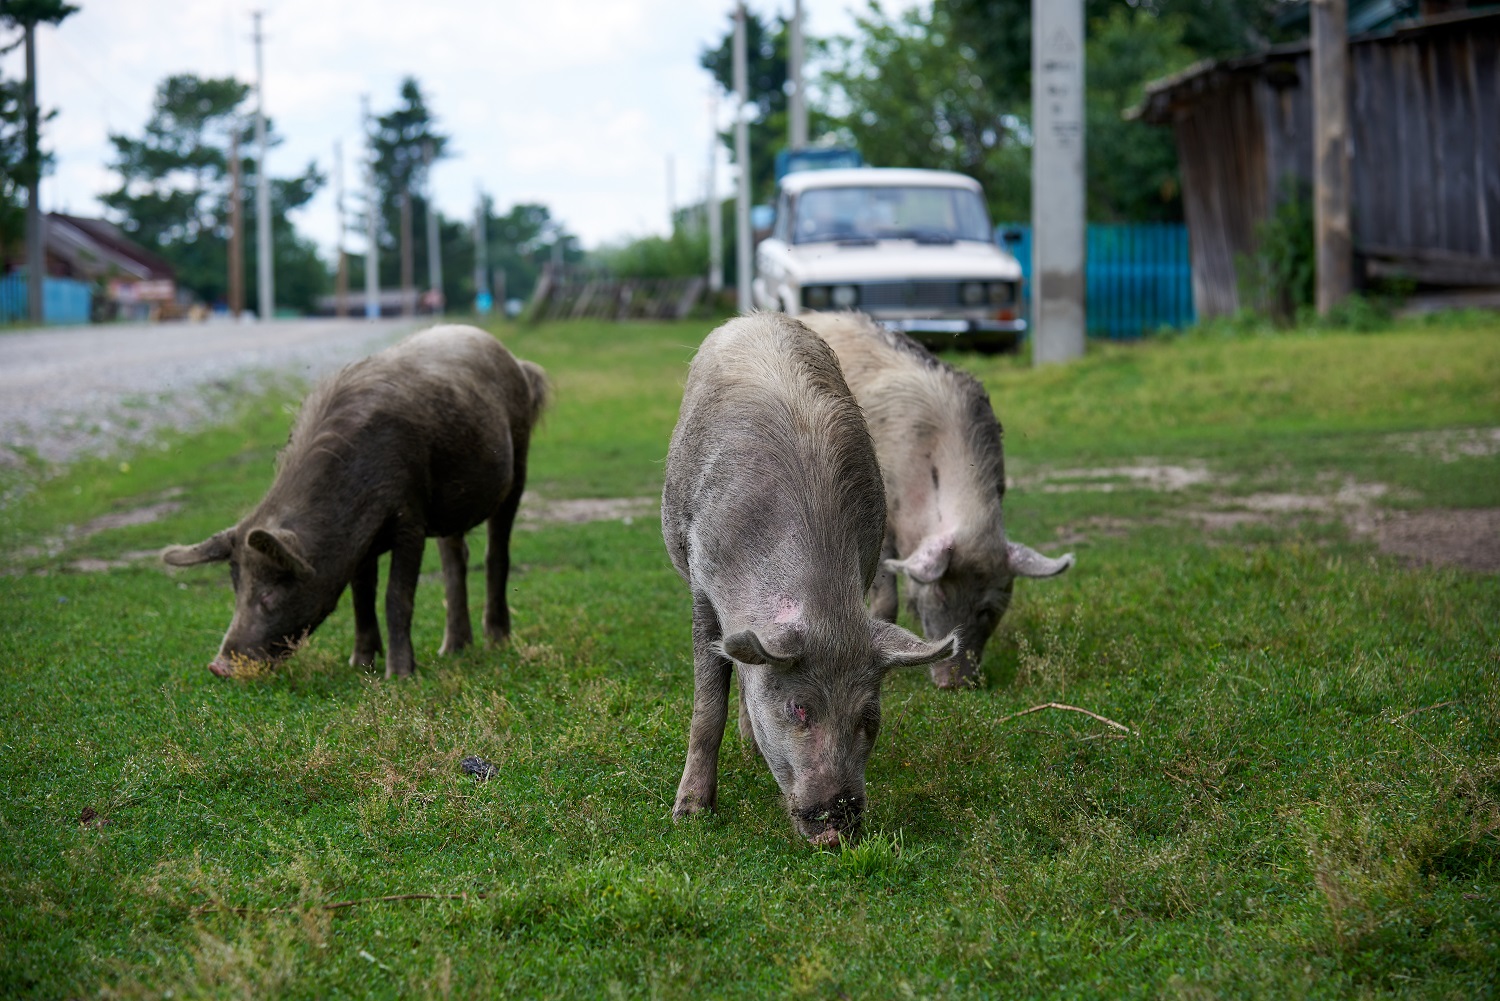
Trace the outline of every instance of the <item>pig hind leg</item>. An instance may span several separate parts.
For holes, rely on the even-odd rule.
[[[383,650],[379,623],[376,613],[376,604],[378,581],[378,556],[370,553],[360,563],[351,582],[351,588],[355,627],[355,644],[350,660],[352,666],[371,667]]]
[[[511,621],[507,598],[508,575],[510,566],[509,548],[513,525],[524,489],[526,474],[527,442],[521,441],[514,444],[513,480],[509,494],[494,515],[489,519],[486,561],[486,603],[482,626],[486,637],[493,642],[503,642],[510,636]]]
[[[410,632],[413,615],[415,594],[425,545],[425,535],[420,528],[404,530],[395,540],[392,547],[386,593],[386,620],[390,648],[387,659],[386,677],[406,677],[414,673],[415,661]]]
[[[687,758],[673,810],[674,820],[706,809],[713,810],[716,805],[718,756],[727,719],[727,701],[732,662],[714,648],[722,632],[716,615],[706,596],[695,593],[693,606],[694,696]]]
[[[439,653],[444,655],[457,653],[472,645],[473,637],[468,606],[467,577],[469,550],[465,537],[460,534],[439,539],[438,546],[441,559],[445,590],[446,619],[444,637]]]

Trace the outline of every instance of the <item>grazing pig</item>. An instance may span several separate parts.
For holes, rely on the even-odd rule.
[[[880,685],[887,669],[952,657],[958,641],[925,642],[902,628],[871,618],[863,599],[876,571],[884,530],[885,504],[873,443],[830,349],[799,323],[781,314],[758,313],[731,320],[708,336],[692,363],[666,463],[662,510],[664,537],[672,562],[691,590],[695,688],[687,759],[673,811],[676,819],[716,805],[718,753],[724,730],[731,669],[739,672],[741,736],[762,755],[781,789],[798,833],[825,846],[856,830],[865,803],[864,772],[880,724]]]
[[[352,590],[355,625],[353,664],[370,666],[383,649],[375,611],[378,555],[391,552],[386,593],[387,677],[411,675],[415,665],[410,633],[415,589],[427,536],[438,536],[446,591],[447,621],[441,653],[456,652],[473,642],[466,592],[467,553],[464,532],[488,520],[486,636],[501,641],[511,630],[506,594],[509,537],[524,485],[529,438],[546,398],[545,374],[537,365],[514,358],[494,337],[470,326],[439,326],[416,334],[333,375],[309,394],[278,461],[275,479],[259,505],[235,525],[194,546],[169,546],[162,559],[174,567],[228,561],[236,599],[235,613],[210,671],[227,678],[241,661],[274,661],[285,657],[332,612],[346,586]]]
[[[893,622],[897,609],[896,574],[906,577],[909,606],[929,639],[958,629],[962,642],[960,655],[930,667],[932,681],[942,688],[977,685],[983,648],[1010,604],[1014,578],[1057,576],[1074,563],[1071,553],[1052,560],[1005,536],[1002,513],[1005,478],[1000,427],[984,389],[977,379],[944,363],[902,333],[890,331],[861,313],[806,314],[801,319],[835,350],[849,386],[865,414],[880,463],[888,506],[883,564],[874,586],[872,608],[877,617]]]

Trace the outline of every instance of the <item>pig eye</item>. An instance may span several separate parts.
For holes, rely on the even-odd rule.
[[[785,710],[787,717],[803,725],[807,725],[808,715],[806,707],[796,703],[794,701],[788,700],[785,705]]]
[[[261,593],[257,599],[260,606],[265,610],[270,611],[274,606],[276,602],[276,597],[274,592],[268,590]]]

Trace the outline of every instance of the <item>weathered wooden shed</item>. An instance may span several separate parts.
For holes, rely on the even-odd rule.
[[[1350,39],[1351,206],[1357,277],[1401,276],[1434,286],[1500,288],[1500,10],[1440,15]],[[1132,115],[1175,129],[1191,250],[1195,306],[1199,316],[1227,315],[1240,308],[1237,257],[1254,252],[1258,226],[1274,212],[1279,200],[1311,186],[1313,166],[1312,102],[1309,46],[1305,42],[1276,47],[1254,56],[1201,63],[1148,86],[1143,102]]]

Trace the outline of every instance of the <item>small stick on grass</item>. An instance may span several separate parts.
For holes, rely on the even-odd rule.
[[[1457,704],[1457,700],[1449,700],[1428,706],[1416,708],[1408,711],[1394,718],[1391,722],[1395,723],[1408,717],[1413,715],[1440,708]]]
[[[1053,702],[1042,704],[1002,717],[996,723],[1003,723],[1016,718],[1040,711],[1051,709],[1069,711],[1081,713],[1121,731],[1127,734],[1133,734],[1132,730],[1120,723],[1086,709],[1070,705]]]
[[[473,893],[442,894],[436,893],[411,893],[362,898],[332,903],[315,905],[313,909],[333,911],[369,904],[419,900],[456,900],[487,899],[489,893],[477,892]],[[256,913],[289,913],[302,909],[291,907],[275,907],[262,909],[247,907],[233,907],[218,903],[197,906],[193,909],[193,913],[205,913],[222,910],[241,915]]]

